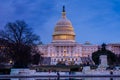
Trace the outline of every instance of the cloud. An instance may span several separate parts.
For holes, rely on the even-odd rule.
[[[13,21],[19,19],[23,19],[29,22],[34,22],[32,21],[37,22],[39,22],[36,20],[39,20],[41,24],[47,20],[47,18],[52,14],[47,14],[50,13],[49,10],[52,11],[53,11],[51,7],[54,3],[50,2],[48,3],[47,4],[45,0],[33,0],[35,1],[31,0],[8,0],[4,1],[0,1],[1,5],[0,3],[0,17],[1,15],[0,19],[1,17],[0,21],[2,21],[0,22],[3,27],[3,23],[5,24],[5,22],[10,21]],[[2,22],[3,20],[4,22]]]
[[[72,23],[76,33],[76,41],[79,42],[90,41],[94,43],[103,42],[114,42],[114,41],[118,42],[120,41],[119,34],[120,36],[119,28],[120,30],[119,24],[120,26],[120,1],[118,0],[50,0],[52,1],[44,0],[4,0],[0,0],[0,28],[2,29],[4,25],[8,22],[12,22],[16,20],[24,20],[27,22],[29,26],[33,28],[35,32],[36,33],[41,36],[42,41],[45,43],[50,43],[52,39],[52,35],[54,27],[56,23],[59,19],[61,16],[62,6],[65,5],[68,19],[70,19]]]

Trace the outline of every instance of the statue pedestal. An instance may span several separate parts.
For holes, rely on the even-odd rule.
[[[100,58],[100,62],[101,62],[99,66],[98,67],[99,70],[104,70],[108,67],[107,56],[108,55],[101,55]]]
[[[106,66],[100,65],[99,65],[97,69],[97,70],[102,71],[102,70],[106,70]]]
[[[91,66],[87,66],[83,67],[83,68],[82,72],[85,73],[86,73],[91,70],[90,67]]]

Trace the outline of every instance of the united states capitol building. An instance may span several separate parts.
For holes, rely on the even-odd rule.
[[[43,52],[43,57],[47,59],[45,61],[44,59],[44,64],[55,65],[59,63],[65,63],[66,65],[77,64],[77,65],[89,62],[89,63],[93,64],[94,63],[91,58],[93,52],[97,51],[99,46],[101,45],[94,45],[89,42],[88,41],[83,44],[77,43],[75,40],[76,35],[74,31],[74,27],[73,27],[71,22],[66,16],[66,12],[64,6],[63,8],[62,15],[60,20],[56,23],[54,30],[54,33],[52,35],[52,42],[49,44],[44,45],[40,45],[38,46],[40,51],[41,51],[42,54]],[[119,53],[120,55],[120,43],[109,43],[111,44],[107,44],[107,49],[113,52],[118,55]]]

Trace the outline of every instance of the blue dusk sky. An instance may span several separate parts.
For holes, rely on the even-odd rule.
[[[102,44],[103,42],[108,43],[120,43],[120,0],[0,0],[0,29],[4,29],[3,28],[7,22],[14,22],[17,20],[24,20],[28,25],[28,26],[33,28],[34,33],[35,33],[41,37],[41,41],[45,44],[52,42],[52,35],[54,31],[54,28],[56,23],[61,17],[62,6],[65,5],[67,16],[67,18],[71,21],[74,28],[74,30],[76,34],[76,42],[83,43],[86,41],[89,41],[94,44]]]

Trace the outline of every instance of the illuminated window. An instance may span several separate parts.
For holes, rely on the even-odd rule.
[[[54,57],[54,54],[51,55]]]

